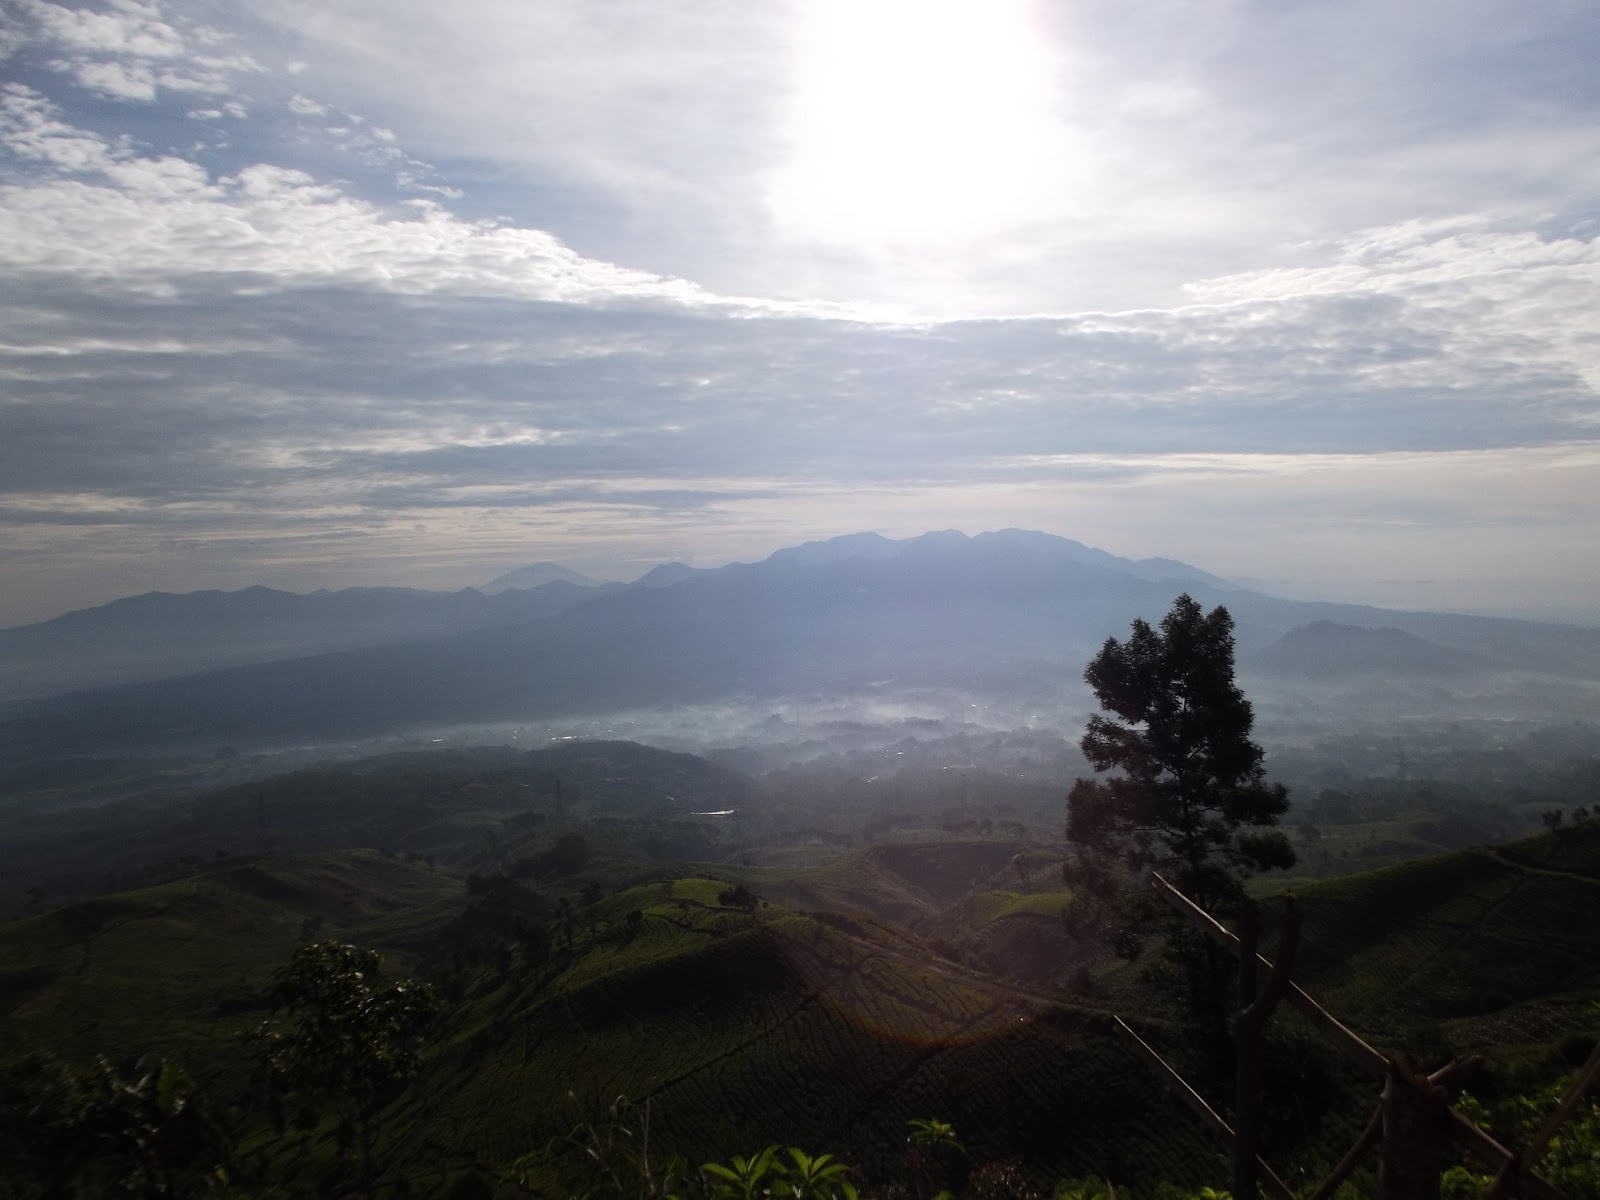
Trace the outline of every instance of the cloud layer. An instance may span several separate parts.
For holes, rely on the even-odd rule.
[[[249,16],[122,1],[94,9],[0,0],[9,81],[0,90],[0,557],[13,622],[151,587],[473,582],[522,561],[553,557],[620,572],[696,552],[707,562],[857,528],[1040,526],[1133,554],[1166,553],[1281,586],[1395,603],[1584,612],[1600,578],[1591,497],[1600,487],[1596,88],[1576,65],[1593,19],[1552,6],[1504,44],[1512,10],[1484,4],[1449,23],[1424,11],[1175,7],[1170,27],[1116,10],[1038,32],[1050,88],[1029,92],[1038,134],[1094,178],[1031,173],[1016,203],[873,235],[786,220],[773,195],[795,169],[793,106],[805,92],[803,12],[708,5],[669,22],[647,5],[613,30],[583,5],[479,6],[459,17],[402,2],[379,23],[358,6],[267,3]]]

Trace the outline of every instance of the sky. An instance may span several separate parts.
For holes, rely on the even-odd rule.
[[[151,590],[379,585],[460,588],[541,559],[620,579],[671,559],[709,566],[840,533],[1040,528],[1132,557],[1165,555],[1283,594],[1418,608],[1525,613],[1600,623],[1600,14],[1592,0],[1147,0],[769,0],[386,0],[117,0],[93,5],[0,0],[0,626]]]

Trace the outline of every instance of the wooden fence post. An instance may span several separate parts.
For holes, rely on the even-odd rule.
[[[1379,1176],[1379,1200],[1438,1200],[1450,1133],[1448,1092],[1429,1078],[1427,1072],[1408,1054],[1397,1054],[1392,1058],[1380,1102],[1384,1121]]]
[[[1263,1025],[1273,1006],[1284,998],[1308,1017],[1355,1063],[1386,1081],[1379,1108],[1365,1132],[1312,1198],[1326,1200],[1378,1141],[1382,1142],[1379,1191],[1381,1200],[1438,1200],[1446,1148],[1452,1139],[1497,1174],[1487,1200],[1513,1195],[1529,1200],[1563,1200],[1561,1193],[1531,1168],[1554,1133],[1589,1089],[1600,1082],[1600,1045],[1596,1049],[1567,1096],[1521,1155],[1513,1154],[1451,1106],[1443,1085],[1473,1067],[1477,1060],[1455,1060],[1429,1077],[1418,1063],[1404,1056],[1391,1060],[1343,1024],[1288,978],[1300,919],[1290,898],[1277,965],[1258,955],[1253,927],[1247,945],[1157,873],[1151,879],[1156,893],[1207,935],[1241,957],[1241,1004],[1245,982],[1262,967],[1272,972],[1268,987],[1240,1015],[1240,1035],[1245,1034],[1245,1014]],[[1238,1105],[1241,1134],[1236,1134],[1147,1044],[1133,1035],[1143,1050],[1160,1066],[1183,1097],[1229,1140],[1255,1137],[1258,1112],[1241,1094]],[[1250,1180],[1264,1180],[1276,1196],[1290,1194],[1280,1179],[1255,1155],[1255,1176],[1241,1169],[1238,1154],[1234,1174],[1236,1200],[1256,1200],[1257,1192]],[[1240,1065],[1240,1082],[1260,1067],[1248,1060]],[[1132,1031],[1118,1017],[1118,1024],[1131,1035]]]
[[[1257,1200],[1259,1187],[1260,1115],[1262,1092],[1260,1054],[1266,1023],[1288,990],[1298,942],[1299,919],[1293,892],[1285,895],[1285,913],[1276,958],[1264,987],[1258,989],[1258,966],[1259,916],[1254,903],[1246,899],[1241,912],[1238,990],[1239,1003],[1235,1027],[1236,1058],[1235,1085],[1234,1197],[1238,1200]]]

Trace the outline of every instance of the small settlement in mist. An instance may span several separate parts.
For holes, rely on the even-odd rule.
[[[208,0],[0,0],[0,1198],[220,1200],[1600,1200],[1600,88],[1600,22],[1586,5],[1116,5],[1025,0],[812,0],[806,4]]]

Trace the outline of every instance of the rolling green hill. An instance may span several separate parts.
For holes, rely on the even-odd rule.
[[[1304,935],[1299,974],[1340,1016],[1370,1033],[1378,1043],[1398,1043],[1434,1027],[1453,1046],[1465,1052],[1536,1045],[1595,1028],[1594,1002],[1600,993],[1600,863],[1600,826],[1592,822],[1497,847],[1480,847],[1310,886],[1301,895]]]
[[[28,888],[38,886],[51,902],[127,887],[192,859],[260,851],[320,852],[353,847],[379,847],[461,863],[488,862],[542,838],[560,822],[602,822],[636,854],[653,838],[660,858],[707,853],[718,833],[706,823],[685,820],[693,811],[741,808],[751,803],[753,786],[747,778],[697,757],[626,742],[562,742],[532,751],[496,748],[394,753],[345,764],[304,769],[249,783],[193,793],[156,791],[101,805],[77,804],[56,809],[28,794],[0,803],[0,839],[10,868],[0,886],[0,910],[14,910]],[[623,830],[626,821],[652,823]]]
[[[198,1072],[241,1062],[234,1034],[265,1013],[269,977],[298,946],[321,937],[337,937],[396,951],[401,961],[419,948],[423,933],[462,905],[459,879],[369,850],[307,856],[264,856],[208,862],[166,882],[69,905],[0,926],[0,1052],[46,1047],[75,1060],[106,1052],[116,1058],[152,1051],[178,1057]]]
[[[769,908],[737,913],[707,904],[717,882],[683,880],[634,889],[600,903],[594,949],[551,977],[515,968],[466,1002],[461,1029],[420,1091],[449,1101],[415,1103],[395,1124],[396,1146],[411,1147],[411,1168],[424,1174],[430,1161],[500,1163],[545,1145],[581,1119],[595,1119],[619,1095],[650,1106],[652,1137],[696,1160],[773,1142],[835,1149],[870,1167],[890,1170],[898,1159],[908,1119],[933,1113],[957,1122],[970,1149],[987,1159],[1021,1155],[1053,1173],[1089,1173],[1115,1161],[1124,1176],[1196,1178],[1195,1164],[1205,1158],[1204,1131],[1177,1125],[1158,1082],[1139,1070],[1131,1048],[1094,1021],[931,955],[901,933],[870,920]],[[616,918],[632,906],[643,914],[634,932]]]
[[[465,1170],[491,1177],[528,1154],[534,1176],[558,1188],[566,1136],[583,1121],[606,1129],[618,1096],[648,1113],[653,1143],[702,1162],[778,1142],[841,1153],[879,1179],[902,1172],[906,1121],[929,1116],[954,1122],[974,1161],[1019,1160],[1039,1179],[1106,1174],[1137,1192],[1159,1180],[1198,1185],[1224,1179],[1221,1151],[1105,1016],[1119,1010],[1176,1053],[1184,1049],[1137,970],[1065,942],[1050,847],[955,840],[870,847],[806,869],[752,866],[673,867],[609,853],[566,875],[491,876],[466,889],[462,872],[371,850],[207,859],[160,883],[51,909],[0,926],[0,1022],[8,1056],[45,1045],[78,1062],[103,1052],[123,1062],[150,1050],[177,1057],[230,1098],[248,1095],[248,1054],[235,1035],[264,1017],[270,975],[304,941],[332,936],[386,950],[393,972],[425,972],[448,1003],[421,1080],[390,1110],[380,1134],[381,1160],[422,1194],[438,1194]],[[1554,1077],[1574,1039],[1594,1035],[1600,984],[1600,826],[1586,824],[1499,847],[1481,847],[1302,887],[1301,983],[1380,1047],[1488,1052],[1492,1061]],[[274,1140],[257,1108],[236,1109],[248,1157],[289,1186],[315,1191],[338,1173],[332,1124]],[[1331,1069],[1311,1131],[1276,1150],[1284,1169],[1314,1171],[1347,1145],[1372,1101],[1369,1085]],[[1086,993],[1053,991],[1062,963],[1095,970]],[[734,883],[759,897],[750,908],[722,903]]]

